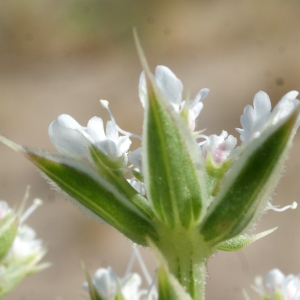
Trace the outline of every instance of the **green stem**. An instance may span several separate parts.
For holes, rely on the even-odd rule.
[[[205,292],[206,263],[208,258],[211,254],[211,252],[200,238],[199,232],[189,230],[182,228],[173,229],[165,228],[160,236],[163,237],[157,245],[168,264],[169,271],[173,274],[184,288],[186,292],[190,295],[193,300],[204,300]]]

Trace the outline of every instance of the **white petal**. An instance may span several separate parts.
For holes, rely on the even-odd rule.
[[[201,89],[196,96],[190,103],[190,107],[192,107],[198,103],[199,102],[205,99],[207,96],[210,90],[207,88],[203,88],[205,89]]]
[[[282,288],[284,297],[286,297],[283,299],[292,300],[299,300],[300,298],[300,281],[298,276],[290,275],[288,275],[285,280],[284,284]]]
[[[278,269],[272,269],[266,276],[266,284],[269,289],[273,292],[274,292],[276,288],[280,288],[282,285],[285,279],[285,275]]]
[[[117,146],[118,147],[120,156],[123,154],[125,154],[128,150],[131,144],[131,141],[128,136],[124,136],[120,137],[118,141]]]
[[[107,138],[115,141],[116,143],[118,140],[118,130],[116,124],[112,121],[108,121],[106,125],[106,134]]]
[[[76,121],[69,115],[64,114],[61,115],[55,120],[51,123],[48,130],[50,139],[55,148],[63,155],[70,156],[75,158],[79,158],[88,156],[87,142],[84,136],[86,134],[84,128]]]
[[[119,155],[119,150],[115,142],[115,141],[108,139],[102,141],[97,143],[96,146],[100,148],[106,155],[112,158],[117,158],[121,155]]]
[[[139,300],[139,288],[141,284],[141,277],[136,273],[132,274],[128,274],[125,278],[121,279],[120,278],[121,290],[123,297],[124,295],[125,300]]]
[[[254,130],[257,131],[261,131],[265,128],[264,127],[268,121],[271,110],[271,102],[269,97],[265,92],[261,91],[255,95],[254,99],[254,103],[255,122],[255,126]]]
[[[133,151],[128,154],[128,158],[129,162],[133,164],[134,166],[139,168],[139,170],[141,170],[142,164],[141,157],[142,149],[140,146],[139,148]]]
[[[244,112],[240,119],[241,124],[243,129],[239,129],[239,131],[237,132],[241,133],[241,141],[246,144],[251,138],[252,130],[255,119],[254,111],[252,106],[251,105],[247,105],[244,109]]]
[[[275,107],[272,116],[272,124],[275,124],[289,115],[295,108],[299,103],[299,100],[295,99],[298,95],[299,93],[296,91],[291,91],[282,97]]]
[[[179,107],[181,103],[182,99],[182,95],[183,87],[182,83],[175,75],[170,69],[164,66],[157,66],[155,73],[155,77],[156,83],[161,92],[164,94],[171,103]]]
[[[97,270],[95,273],[93,280],[94,285],[100,295],[105,299],[110,300],[114,300],[115,294],[116,296],[117,286],[117,276],[113,270],[109,267],[106,269],[102,268]]]
[[[189,108],[189,113],[190,117],[194,120],[198,117],[203,108],[203,103],[201,102],[199,102],[190,109]]]
[[[87,126],[87,130],[88,135],[90,135],[95,142],[98,142],[104,140],[106,137],[104,132],[104,128],[102,119],[98,117],[94,117],[90,119]]]

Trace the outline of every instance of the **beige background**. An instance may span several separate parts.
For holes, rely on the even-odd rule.
[[[138,80],[141,69],[132,40],[132,27],[136,25],[152,70],[158,63],[169,66],[185,84],[185,91],[193,96],[202,88],[207,87],[211,89],[198,123],[198,129],[207,128],[207,134],[220,134],[222,129],[238,137],[234,129],[239,126],[239,119],[245,105],[252,103],[254,94],[260,90],[267,91],[274,104],[287,92],[293,89],[300,90],[300,2],[271,0],[259,1],[149,1],[118,0],[76,1],[16,1],[0,1],[0,133],[19,143],[54,151],[48,138],[47,129],[52,120],[62,113],[69,113],[84,126],[94,114],[107,120],[107,114],[97,101],[101,98],[109,100],[116,119],[122,128],[135,133],[141,133],[142,111],[137,92]],[[0,197],[15,206],[22,199],[26,185],[31,184],[31,199],[38,196],[44,200],[44,205],[28,221],[47,245],[48,251],[45,261],[52,262],[53,266],[39,274],[26,279],[15,291],[5,298],[11,300],[82,299],[84,294],[80,287],[84,277],[79,261],[83,260],[92,274],[98,267],[111,265],[122,276],[131,252],[130,241],[110,227],[102,225],[84,216],[67,201],[50,189],[45,181],[31,164],[23,157],[0,145]],[[300,220],[300,210],[281,213],[269,212],[257,226],[257,232],[278,226],[278,230],[270,236],[236,253],[219,253],[208,262],[207,299],[220,300],[233,300],[242,299],[241,289],[245,288],[253,299],[258,299],[250,286],[257,274],[264,274],[276,265],[286,273],[300,273]],[[274,197],[274,203],[284,205],[299,200],[299,160],[300,139],[298,134],[286,166],[286,170]],[[155,270],[155,263],[148,249],[143,249],[143,254],[151,270]]]

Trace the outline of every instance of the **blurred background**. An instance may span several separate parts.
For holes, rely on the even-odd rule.
[[[143,111],[138,98],[138,81],[141,68],[132,37],[132,28],[136,27],[152,70],[159,64],[168,66],[183,82],[185,87],[184,96],[189,92],[192,98],[200,89],[206,87],[211,89],[197,124],[198,129],[207,128],[206,134],[220,134],[223,129],[238,137],[234,129],[240,126],[239,120],[245,105],[252,103],[254,94],[261,89],[270,95],[273,105],[289,90],[300,90],[300,2],[273,0],[232,1],[204,0],[161,1],[153,0],[39,0],[0,1],[0,133],[18,143],[55,151],[48,138],[47,127],[59,114],[68,113],[84,126],[95,115],[108,120],[107,112],[99,105],[99,99],[107,99],[118,123],[123,129],[141,134]],[[52,190],[32,165],[22,157],[0,144],[0,198],[8,201],[13,206],[21,201],[27,185],[31,185],[31,199],[38,196],[44,200],[44,205],[27,221],[48,246],[48,253],[44,260],[53,263],[52,267],[23,281],[6,299],[15,300],[82,299],[85,294],[80,287],[85,278],[79,261],[84,262],[92,275],[97,268],[111,266],[122,276],[132,251],[130,241],[112,228],[90,219],[77,210],[70,202]],[[299,253],[300,249],[300,210],[281,213],[268,212],[257,226],[256,232],[280,226],[276,232],[240,251],[233,253],[218,253],[208,262],[207,299],[220,300],[232,300],[243,299],[242,288],[246,289],[252,299],[259,299],[250,287],[256,275],[265,275],[271,268],[278,267],[285,273],[300,273]],[[299,201],[300,181],[299,159],[300,138],[297,134],[285,171],[274,196],[273,203],[283,205]],[[140,249],[152,273],[156,266],[149,250]]]

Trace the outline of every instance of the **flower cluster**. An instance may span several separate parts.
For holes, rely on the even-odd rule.
[[[141,284],[141,280],[140,276],[136,273],[131,273],[123,278],[119,278],[113,270],[112,268],[108,267],[107,269],[101,268],[96,271],[92,282],[100,298],[104,300],[113,300],[117,299],[120,295],[126,300],[140,300],[143,295],[147,294],[147,290],[139,290]],[[87,291],[89,291],[89,286],[87,282],[83,283],[83,288]]]
[[[11,209],[5,201],[0,200],[0,298],[8,293],[25,277],[41,270],[49,266],[48,263],[38,264],[45,254],[45,249],[41,240],[36,239],[36,235],[34,230],[24,223],[29,216],[36,208],[42,204],[41,199],[35,199],[32,205],[24,212],[22,212],[28,193],[26,191],[26,195],[22,204],[17,212]]]
[[[151,278],[140,253],[135,245],[133,245],[133,253],[128,264],[126,273],[123,278],[119,278],[115,272],[111,267],[97,269],[92,280],[87,272],[86,273],[87,281],[83,283],[83,289],[89,292],[90,298],[92,300],[100,299],[103,300],[116,300],[120,299],[125,300],[157,300],[157,292],[154,283],[154,279]],[[142,278],[138,273],[130,273],[134,263],[137,259],[144,276],[148,283],[150,289],[140,289]]]
[[[253,288],[261,295],[263,299],[268,300],[300,300],[300,274],[296,275],[290,274],[286,276],[278,269],[272,269],[266,276],[266,285],[264,285],[262,277],[258,276],[255,279],[255,285]]]
[[[300,101],[295,98],[300,94],[296,91],[292,91],[283,96],[275,108],[271,110],[271,100],[265,92],[260,91],[254,96],[253,107],[247,104],[241,117],[242,128],[235,129],[240,134],[241,146],[237,147],[237,139],[223,130],[220,135],[213,134],[208,136],[195,131],[196,120],[203,108],[203,101],[207,96],[209,92],[208,88],[201,89],[193,100],[182,100],[183,84],[170,69],[164,66],[158,66],[153,79],[161,96],[165,98],[179,116],[186,122],[198,145],[199,157],[203,158],[202,162],[208,170],[215,173],[219,170],[223,174],[235,158],[254,140],[270,127],[274,126],[293,112]],[[100,100],[102,106],[106,108],[111,116],[111,120],[107,122],[105,134],[103,120],[97,116],[90,119],[86,127],[82,126],[69,115],[63,114],[53,121],[49,127],[49,136],[54,146],[61,154],[78,159],[85,159],[91,163],[94,163],[89,150],[90,142],[113,161],[118,163],[119,167],[125,167],[129,161],[129,165],[133,169],[124,168],[125,172],[129,170],[133,177],[127,181],[142,195],[146,194],[143,181],[142,156],[142,147],[128,153],[131,143],[131,137],[142,138],[135,134],[129,133],[121,129],[117,124],[108,106],[108,101]],[[148,99],[145,72],[141,72],[139,84],[139,95],[142,106],[146,107]],[[273,209],[272,205],[268,203],[267,209]]]
[[[272,229],[255,235],[246,234],[257,219],[268,209],[279,211],[296,207],[296,203],[280,209],[270,203],[270,196],[278,180],[294,136],[299,125],[300,109],[296,91],[286,93],[272,111],[270,99],[266,93],[258,92],[254,98],[253,106],[247,104],[241,117],[241,128],[237,129],[241,142],[237,147],[237,139],[225,131],[218,135],[204,135],[202,131],[196,131],[196,121],[203,108],[203,101],[208,94],[209,89],[203,89],[191,100],[182,98],[183,84],[169,68],[158,65],[154,76],[150,73],[143,57],[144,69],[139,80],[139,95],[144,111],[143,136],[124,131],[117,124],[106,100],[100,100],[103,107],[107,109],[111,120],[104,126],[102,119],[94,116],[84,128],[68,115],[60,115],[49,127],[50,139],[60,154],[54,154],[41,150],[20,146],[2,137],[0,141],[26,156],[49,178],[52,183],[68,195],[83,209],[113,226],[136,244],[151,247],[159,261],[158,278],[159,295],[165,295],[162,299],[203,300],[207,260],[218,250],[235,252],[276,229]],[[110,271],[101,271],[96,278],[110,278],[111,282],[122,289],[127,285]],[[141,147],[130,152],[131,138],[141,139]],[[136,291],[139,286],[133,275],[125,280],[133,279]]]

